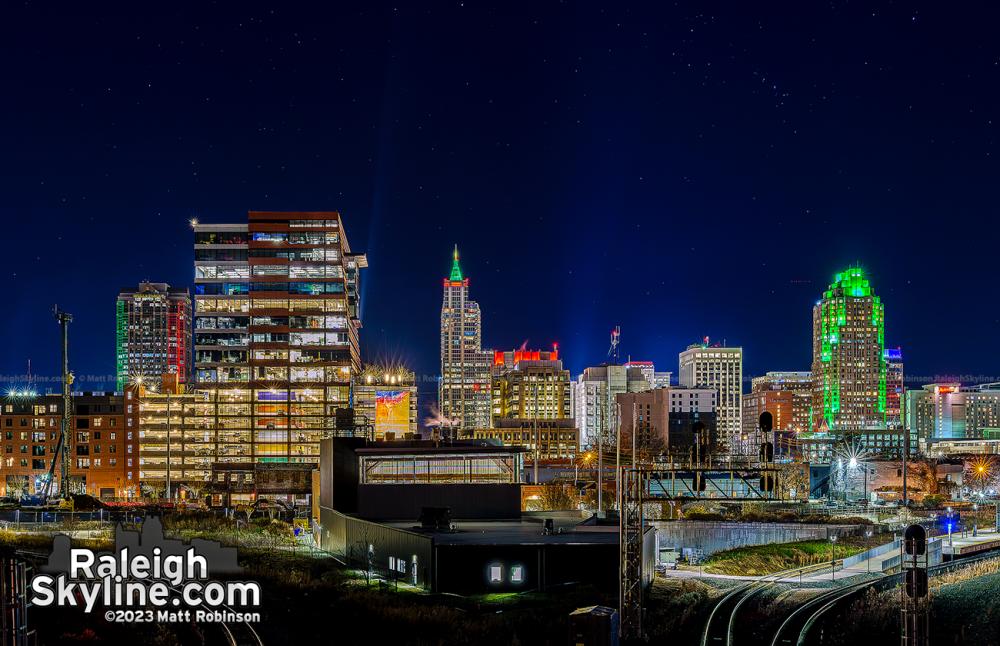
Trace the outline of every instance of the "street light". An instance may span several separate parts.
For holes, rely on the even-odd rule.
[[[831,549],[831,580],[835,582],[835,546],[837,539],[837,534],[830,535]]]
[[[869,528],[866,532],[866,539],[867,537],[866,546],[870,549],[870,540],[873,534],[873,530]],[[867,564],[867,568],[869,575],[871,572],[871,555],[869,552],[867,560],[866,558]]]

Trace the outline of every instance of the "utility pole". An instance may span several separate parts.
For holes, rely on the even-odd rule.
[[[57,304],[52,311],[61,328],[62,340],[62,375],[63,397],[63,412],[61,424],[61,456],[53,456],[53,460],[60,458],[60,493],[62,498],[69,498],[70,493],[69,482],[69,465],[70,457],[69,444],[71,429],[71,385],[73,381],[73,376],[69,369],[68,346],[68,325],[73,319],[72,315],[59,309]]]
[[[621,415],[620,404],[616,404],[616,430],[616,499],[619,513],[620,515],[622,509],[621,486]]]
[[[539,467],[538,465],[540,453],[540,439],[538,425],[538,417],[539,413],[538,402],[538,387],[537,382],[533,384],[534,404],[534,452],[533,467],[534,471],[533,476],[533,485],[539,485]]]
[[[636,466],[637,443],[636,439],[637,429],[637,421],[636,404],[633,399],[632,408],[632,467],[635,468]]]
[[[603,437],[605,420],[606,414],[601,416],[601,422],[598,428],[598,458],[597,481],[597,517],[603,517],[603,451],[604,438]]]
[[[908,507],[907,471],[908,465],[908,455],[910,447],[910,438],[909,429],[906,428],[904,423],[903,428],[903,446],[902,469],[902,504],[904,508]]]

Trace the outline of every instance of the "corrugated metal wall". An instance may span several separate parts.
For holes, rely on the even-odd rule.
[[[373,573],[387,580],[396,580],[428,589],[432,588],[433,562],[433,539],[428,536],[351,517],[325,507],[320,507],[321,547],[354,568],[365,570],[370,566]]]

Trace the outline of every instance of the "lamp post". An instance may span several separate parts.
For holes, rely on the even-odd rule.
[[[947,525],[949,541],[949,547],[953,547],[953,539],[952,535],[953,523],[953,510],[950,506],[946,508],[947,514]]]
[[[873,534],[873,530],[869,529],[866,532],[866,546],[870,551],[870,540]],[[871,571],[871,556],[870,552],[868,555],[869,559],[866,559],[867,565],[867,570],[870,575]]]
[[[835,581],[835,546],[837,539],[837,534],[830,535],[831,549],[831,581]]]
[[[534,405],[534,445],[533,468],[533,484],[537,486],[539,477],[538,463],[540,454],[540,441],[538,425],[538,385],[533,383]]]

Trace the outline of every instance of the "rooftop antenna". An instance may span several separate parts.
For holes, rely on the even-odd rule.
[[[619,362],[620,327],[621,326],[617,326],[611,330],[610,339],[610,346],[608,351],[608,355],[609,362],[616,366]]]

